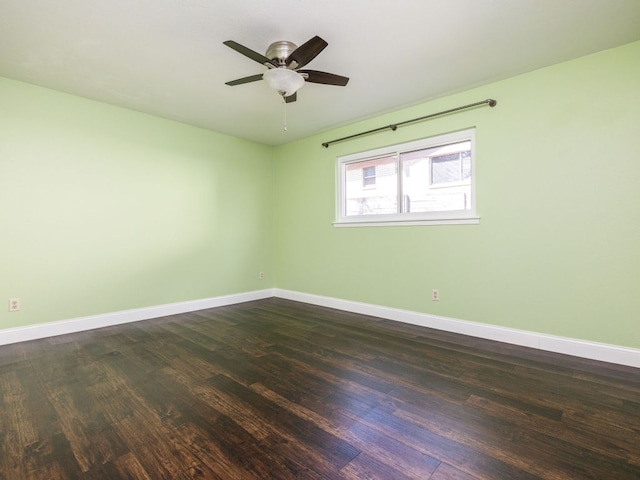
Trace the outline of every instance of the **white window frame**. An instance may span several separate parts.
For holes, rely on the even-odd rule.
[[[340,227],[387,226],[474,224],[479,224],[480,218],[476,211],[476,159],[475,128],[436,136],[410,142],[342,156],[337,158],[336,191],[336,219],[333,226]],[[418,212],[370,215],[346,215],[345,191],[346,187],[346,168],[348,164],[372,159],[380,157],[395,156],[398,162],[397,169],[398,187],[397,192],[399,209],[403,199],[402,182],[403,176],[399,157],[403,153],[430,148],[469,140],[471,144],[471,175],[470,184],[471,200],[469,209],[431,212]]]

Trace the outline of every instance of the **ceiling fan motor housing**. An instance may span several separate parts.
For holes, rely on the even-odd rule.
[[[272,60],[277,60],[279,64],[283,66],[286,65],[286,60],[292,52],[297,49],[297,45],[291,42],[287,41],[278,41],[272,43],[268,48],[265,54],[266,57]],[[297,67],[297,63],[294,60],[289,66],[289,68],[294,69]]]

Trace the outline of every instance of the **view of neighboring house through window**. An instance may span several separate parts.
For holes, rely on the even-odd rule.
[[[475,212],[474,185],[474,130],[467,130],[382,149],[339,158],[338,212],[336,224],[404,223],[477,223],[478,219]]]
[[[348,215],[365,215],[385,213],[389,214],[397,212],[397,161],[395,156],[371,159],[360,162],[347,163],[345,173],[346,177],[347,197],[346,211]]]

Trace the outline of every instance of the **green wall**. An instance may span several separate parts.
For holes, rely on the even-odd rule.
[[[280,288],[556,335],[640,348],[640,145],[640,42],[635,43],[526,74],[365,121],[276,148],[275,247],[276,285]],[[476,126],[477,130],[477,201],[480,225],[340,228],[332,227],[335,211],[335,165],[337,156]],[[495,109],[485,107],[323,148],[321,142],[462,105],[493,97],[499,102]],[[429,292],[439,287],[441,300],[432,303]]]
[[[262,289],[272,286],[273,220],[272,214],[273,148],[14,81],[0,78],[0,297],[0,329]],[[21,297],[22,311],[8,313],[8,298]],[[266,280],[258,280],[259,271],[267,272]]]
[[[398,111],[274,148],[6,79],[0,79],[0,302],[20,296],[23,310],[14,314],[0,307],[0,329],[275,287],[550,334],[640,348],[638,313],[640,309],[640,143],[640,42],[617,48]],[[336,156],[471,127],[477,127],[477,184],[480,225],[334,228]],[[484,107],[324,148],[320,142],[487,98],[498,99],[497,108]],[[440,288],[441,301],[432,303],[429,291]],[[268,273],[264,281],[258,279],[259,270]]]

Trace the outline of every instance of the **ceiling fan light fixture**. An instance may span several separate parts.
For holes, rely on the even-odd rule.
[[[292,95],[304,85],[305,81],[304,77],[295,71],[281,67],[268,70],[263,74],[263,78],[267,83],[269,87],[277,91],[285,97]]]

